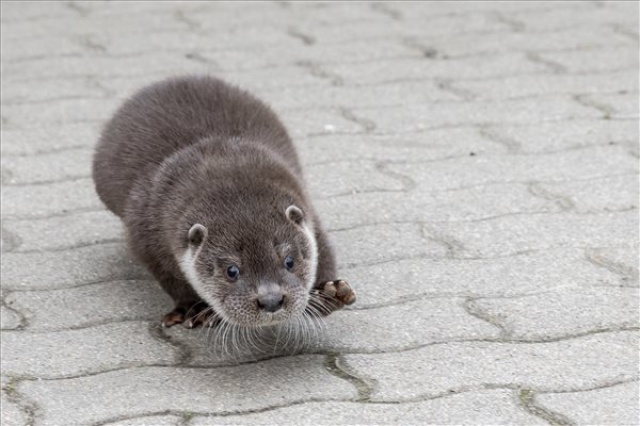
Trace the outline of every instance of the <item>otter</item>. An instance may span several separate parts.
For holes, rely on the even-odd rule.
[[[346,281],[336,279],[335,255],[307,193],[299,159],[286,129],[271,108],[246,91],[210,76],[186,76],[171,78],[145,87],[126,100],[104,127],[95,150],[92,169],[96,192],[109,210],[121,218],[131,252],[149,270],[175,303],[174,309],[163,317],[162,326],[182,324],[190,328],[202,325],[211,326],[221,321],[243,327],[253,328],[287,322],[304,315],[320,317],[355,302],[355,293]]]

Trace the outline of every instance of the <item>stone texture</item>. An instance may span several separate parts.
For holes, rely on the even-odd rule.
[[[77,423],[102,422],[124,415],[133,416],[145,416],[168,411],[227,413],[260,409],[316,399],[339,400],[348,400],[356,397],[356,390],[351,384],[329,374],[322,365],[322,358],[317,356],[302,356],[234,367],[210,369],[162,367],[149,367],[121,370],[83,377],[52,381],[27,381],[20,383],[18,390],[40,406],[42,425],[56,425],[67,422],[69,412],[73,412]]]
[[[276,424],[301,425],[352,425],[357,424],[398,425],[450,424],[455,425],[463,424],[473,418],[477,424],[539,424],[539,419],[521,410],[515,402],[512,390],[493,390],[486,391],[468,392],[436,399],[400,404],[361,403],[343,402],[316,402],[271,410],[261,413],[219,417],[195,417],[190,424],[194,426],[217,425]]]
[[[10,308],[15,309],[24,315],[29,325],[29,329],[34,331],[55,330],[62,330],[70,328],[81,328],[96,324],[136,320],[147,320],[160,324],[161,317],[170,311],[173,305],[171,300],[154,280],[145,281],[131,280],[129,281],[114,281],[72,288],[44,291],[16,291],[6,296],[5,301]],[[6,322],[3,316],[3,328]],[[68,315],[71,310],[74,315]]]
[[[133,260],[130,254],[122,242],[118,243],[108,243],[51,252],[45,255],[36,252],[26,253],[4,253],[0,258],[3,274],[3,288],[8,289],[55,289],[80,286],[85,284],[116,280],[149,279],[149,275],[137,264]],[[37,270],[39,274],[33,274],[33,270]]]
[[[278,424],[630,424],[638,418],[637,365],[638,329],[638,3],[629,2],[66,2],[1,2],[2,42],[0,185],[2,191],[0,318],[2,333],[2,425],[117,424],[121,425]],[[338,273],[358,291],[358,303],[307,329],[295,324],[269,330],[159,328],[158,321],[173,303],[128,252],[119,219],[107,212],[96,195],[90,177],[93,148],[105,122],[122,101],[147,84],[172,75],[205,73],[236,83],[269,103],[284,122],[296,144],[314,204],[337,252]],[[290,326],[307,339],[287,339]],[[296,348],[315,355],[295,356]]]
[[[532,388],[542,391],[573,391],[623,379],[627,380],[637,377],[637,357],[638,334],[633,331],[594,334],[582,337],[549,342],[531,343],[473,342],[438,344],[405,352],[369,355],[345,355],[346,369],[357,375],[375,381],[376,387],[372,394],[372,401],[398,401],[442,395],[455,391],[480,389],[484,386],[508,386]],[[567,363],[558,361],[566,358],[572,359]]]
[[[640,328],[638,317],[638,305],[640,301],[636,289],[624,288],[606,288],[598,287],[587,289],[569,288],[563,291],[556,291],[528,296],[498,299],[494,298],[481,299],[471,302],[471,308],[475,311],[479,311],[488,317],[493,318],[504,327],[511,338],[520,339],[541,339],[547,337],[561,336],[568,333],[585,332],[592,330],[618,328]]]
[[[601,388],[581,392],[549,393],[542,394],[536,397],[537,404],[546,409],[565,415],[578,424],[625,425],[638,424],[638,381],[633,381],[627,383],[615,384]]]
[[[75,330],[66,330],[53,333],[39,333],[12,331],[3,331],[3,347],[2,368],[3,374],[33,378],[54,378],[74,376],[133,366],[170,364],[176,361],[180,351],[171,345],[153,338],[149,332],[149,322],[124,322]],[[39,348],[34,352],[32,348]]]

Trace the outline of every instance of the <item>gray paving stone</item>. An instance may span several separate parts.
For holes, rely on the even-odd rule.
[[[99,98],[95,99],[78,99],[62,100],[55,102],[55,109],[46,103],[24,104],[20,104],[12,105],[10,109],[2,114],[16,126],[29,127],[33,124],[33,116],[38,117],[39,121],[46,125],[59,125],[74,124],[78,122],[102,122],[112,114],[115,110],[115,106],[112,100],[108,99]]]
[[[14,251],[22,252],[29,251],[36,251],[59,250],[98,244],[108,241],[120,241],[125,245],[125,234],[119,218],[107,211],[91,211],[69,215],[52,217],[43,219],[31,220],[5,221],[6,226],[10,227],[21,243]]]
[[[385,191],[402,191],[406,186],[403,181],[397,178],[381,173],[374,162],[336,162],[329,166],[325,165],[310,165],[305,168],[305,173],[308,184],[309,191],[319,198],[325,198],[360,192]]]
[[[480,37],[476,34],[449,35],[433,43],[436,48],[440,47],[451,57],[490,55],[498,53],[513,52],[522,52],[548,50],[589,50],[593,48],[623,45],[633,45],[633,43],[627,36],[620,34],[609,28],[602,28],[596,31],[586,26],[581,28],[568,28],[546,33],[534,32],[530,33],[524,32],[496,32],[484,34]]]
[[[138,265],[133,260],[124,243],[109,243],[46,253],[4,253],[0,259],[3,275],[2,286],[8,290],[22,290],[55,289],[78,286],[83,284],[118,280],[149,279],[149,275]],[[39,274],[33,274],[33,270],[37,270]]]
[[[22,321],[20,315],[16,311],[5,306],[1,304],[0,309],[0,328],[3,330],[9,330],[18,328],[22,325]]]
[[[616,211],[633,208],[637,209],[638,205],[638,195],[639,187],[637,174],[633,173],[626,175],[620,175],[585,181],[575,181],[551,183],[543,183],[537,184],[539,188],[549,192],[550,196],[557,195],[559,197],[565,197],[569,205],[573,204],[577,212]]]
[[[161,317],[172,309],[173,305],[170,299],[155,281],[133,281],[116,281],[73,288],[43,291],[20,291],[11,293],[5,297],[6,305],[25,315],[29,331],[62,330],[72,328],[82,328],[97,324],[136,320],[146,320],[160,324]],[[5,323],[3,316],[3,328]]]
[[[295,402],[321,399],[334,400],[348,400],[357,397],[356,389],[348,382],[331,375],[324,369],[322,356],[301,356],[290,358],[283,358],[235,367],[208,369],[197,368],[147,367],[122,370],[95,375],[55,381],[29,381],[20,383],[17,389],[41,407],[41,425],[57,425],[68,421],[69,412],[73,412],[77,423],[103,422],[123,416],[144,416],[171,411],[199,413],[228,413],[282,406]],[[140,399],[130,397],[133,395],[144,395]]]
[[[586,256],[591,262],[597,266],[608,270],[617,275],[621,281],[618,284],[633,286],[638,286],[638,271],[639,247],[631,247],[619,248],[613,247],[589,249],[586,250]]]
[[[433,258],[442,258],[446,251],[442,243],[432,241],[424,237],[419,224],[386,224],[377,226],[367,226],[330,232],[330,238],[335,248],[338,265],[372,264],[377,262],[390,261],[415,256],[423,256]],[[384,251],[380,251],[380,247],[384,247]]]
[[[409,258],[367,266],[358,266],[341,271],[341,275],[359,290],[357,303],[354,308],[369,308],[389,303],[412,300],[414,298],[444,296],[479,297],[503,296],[508,297],[545,292],[567,288],[575,288],[602,285],[617,285],[620,278],[618,274],[587,261],[582,249],[557,249],[555,250],[544,250],[495,259],[441,259]]]
[[[10,161],[7,156],[12,155],[31,155],[41,153],[49,153],[60,151],[78,149],[92,149],[97,141],[100,126],[96,123],[79,123],[63,125],[52,125],[30,126],[26,128],[17,126],[7,119],[9,123],[0,130],[2,139],[2,158]]]
[[[487,138],[492,141],[499,140],[509,141],[515,150],[526,153],[546,153],[568,151],[593,145],[607,145],[613,142],[614,144],[626,141],[632,142],[635,146],[639,136],[638,124],[630,120],[572,120],[559,122],[541,123],[534,125],[513,126],[500,124],[489,128],[489,135],[494,134],[493,138]]]
[[[111,426],[148,426],[152,425],[157,426],[182,426],[184,423],[184,418],[179,416],[171,415],[159,415],[155,416],[150,416],[138,417],[130,419],[105,424]]]
[[[381,135],[363,134],[337,135],[327,134],[314,137],[301,137],[295,141],[299,155],[305,166],[316,164],[331,164],[337,161],[356,160],[365,160],[389,162],[399,162],[418,159],[425,160],[443,160],[449,157],[461,157],[470,156],[472,152],[477,155],[507,152],[505,145],[481,136],[479,129],[471,127],[434,130],[421,133],[398,135]],[[340,154],[336,159],[336,152]]]
[[[2,369],[4,374],[22,377],[50,379],[88,374],[134,366],[149,365],[165,365],[175,363],[180,355],[180,351],[173,346],[152,337],[149,331],[149,322],[125,322],[74,330],[66,330],[53,333],[37,333],[17,331],[2,331],[3,344]]]
[[[633,68],[625,68],[625,69],[602,75],[586,74],[556,74],[534,75],[522,75],[492,79],[468,80],[455,81],[454,86],[459,89],[469,91],[478,98],[490,100],[523,97],[529,96],[538,97],[561,94],[573,94],[606,93],[622,91],[638,91],[638,82],[635,78],[635,72]]]
[[[493,257],[508,256],[530,250],[546,250],[552,248],[581,248],[607,246],[633,247],[639,243],[635,231],[637,227],[637,210],[630,210],[625,212],[592,214],[575,214],[571,213],[557,214],[522,215],[509,215],[488,220],[431,225],[433,229],[443,233],[456,241],[463,241],[465,251],[463,257]],[[531,229],[536,229],[536,233],[531,233]]]
[[[551,96],[538,99],[526,98],[494,101],[462,102],[439,102],[437,106],[422,104],[411,105],[394,108],[374,107],[366,109],[361,108],[354,110],[355,114],[365,119],[373,121],[377,124],[375,133],[396,133],[415,132],[427,129],[443,127],[456,127],[465,125],[506,124],[522,124],[534,122],[543,122],[580,118],[599,118],[603,114],[594,108],[581,105],[576,102],[569,96]]]
[[[550,182],[597,178],[613,175],[637,173],[637,160],[632,157],[620,146],[596,146],[585,149],[542,155],[481,156],[451,159],[449,161],[433,162],[426,164],[422,162],[407,162],[403,164],[391,164],[386,168],[391,171],[406,176],[414,181],[418,190],[423,191],[441,190],[509,182]]]
[[[10,178],[3,185],[20,184],[46,183],[66,179],[70,180],[76,178],[85,178],[91,175],[91,166],[93,153],[89,150],[67,150],[67,151],[28,157],[19,157],[11,156],[2,158],[1,162],[3,170],[10,171]]]
[[[626,44],[602,49],[592,49],[578,50],[567,52],[546,52],[539,54],[543,58],[561,64],[570,72],[596,72],[626,70],[632,70],[637,67],[639,55],[633,44]]]
[[[529,10],[525,12],[519,12],[516,10],[510,11],[509,18],[516,19],[523,22],[527,30],[546,31],[561,30],[568,27],[575,27],[598,28],[614,23],[618,24],[626,22],[637,25],[637,19],[634,18],[638,9],[631,3],[615,5],[610,2],[603,2],[598,9],[597,13],[593,13],[593,7],[590,5],[580,5],[583,7],[565,8],[548,8],[536,11],[534,10]]]
[[[629,380],[637,376],[637,347],[639,338],[637,331],[627,331],[596,334],[554,342],[526,343],[467,342],[438,344],[400,353],[361,355],[345,355],[346,367],[357,375],[376,382],[371,401],[400,401],[420,397],[431,397],[446,394],[451,391],[477,390],[489,384],[493,386],[513,386],[531,388],[542,391],[575,391],[618,380]],[[570,357],[572,363],[557,362]],[[396,373],[402,369],[402,376]]]
[[[342,352],[384,352],[405,349],[440,341],[471,339],[498,338],[499,330],[487,322],[470,315],[463,307],[464,298],[414,298],[409,297],[407,301],[379,308],[360,310],[349,310],[338,312],[327,318],[326,341],[322,346]],[[363,292],[367,288],[366,282],[363,286]]]
[[[579,424],[622,425],[632,425],[637,424],[640,414],[638,384],[637,380],[627,383],[617,384],[597,389],[580,392],[550,393],[540,394],[535,397],[538,406],[563,414]]]
[[[540,339],[601,329],[639,328],[638,313],[639,299],[637,289],[625,288],[577,288],[573,287],[529,296],[508,298],[483,298],[470,303],[472,310],[481,312],[488,317],[495,318],[506,330],[511,338],[520,339]]]
[[[314,402],[257,413],[219,417],[209,417],[197,416],[190,421],[190,426],[221,425],[272,424],[295,425],[352,425],[357,424],[400,425],[450,424],[454,425],[467,424],[536,424],[541,420],[529,414],[517,406],[511,390],[487,390],[486,391],[468,392],[425,401],[394,404],[342,402]]]
[[[373,67],[368,64],[328,64],[327,69],[343,77],[344,82],[360,86],[407,81],[421,82],[436,78],[447,79],[472,79],[494,77],[517,74],[544,73],[549,71],[546,66],[529,61],[523,53],[516,53],[509,55],[497,55],[489,57],[476,57],[455,59],[439,61],[430,61],[423,58],[407,59],[397,59],[381,61]],[[427,47],[433,45],[435,50],[445,55],[449,53],[447,49],[437,50],[437,43],[427,43]],[[431,104],[432,113],[438,112]]]
[[[319,200],[315,204],[328,230],[341,230],[376,224],[411,222],[433,222],[477,220],[508,214],[551,212],[561,211],[562,207],[557,201],[532,196],[527,184],[521,183],[470,187],[459,189],[429,192],[415,191],[390,193],[386,191],[362,193]],[[623,208],[628,208],[631,204],[626,203]],[[355,211],[360,213],[357,215],[350,214]]]
[[[95,210],[104,208],[95,193],[93,181],[88,178],[75,180],[58,182],[46,185],[14,186],[2,186],[2,197],[4,206],[3,213],[5,218],[9,217],[14,218],[42,217],[82,210]]]
[[[0,412],[0,421],[3,426],[26,426],[30,424],[28,417],[24,411],[20,407],[20,406],[10,399],[3,388],[2,393],[1,399],[2,409]]]
[[[326,110],[319,110],[310,115],[308,111],[297,111],[291,110],[289,111],[282,111],[279,116],[288,130],[291,137],[295,139],[312,135],[325,134],[359,133],[363,132],[362,126],[355,122],[346,119],[338,111]]]

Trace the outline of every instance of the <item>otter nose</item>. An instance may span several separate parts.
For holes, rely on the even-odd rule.
[[[279,294],[271,294],[258,297],[257,302],[258,307],[260,310],[273,313],[281,309],[284,303],[284,296]]]

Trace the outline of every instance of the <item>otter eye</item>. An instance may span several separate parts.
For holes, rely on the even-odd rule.
[[[240,272],[238,267],[234,265],[227,267],[227,274],[228,278],[232,280],[236,280],[238,277]]]
[[[287,270],[291,271],[293,269],[294,265],[294,261],[292,257],[291,256],[287,256],[285,259],[284,264]]]

